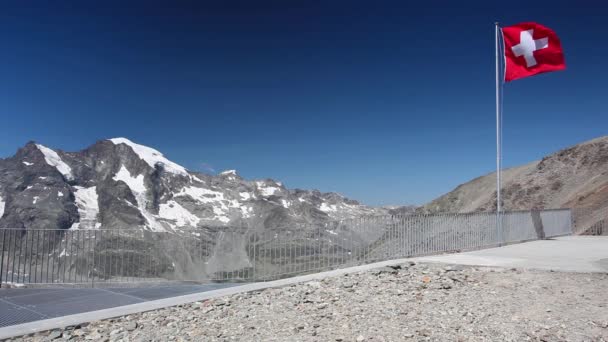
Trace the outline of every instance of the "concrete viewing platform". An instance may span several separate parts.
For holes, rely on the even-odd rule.
[[[557,238],[510,245],[502,247],[452,254],[414,258],[414,260],[421,262],[434,262],[454,264],[486,266],[560,271],[565,272],[608,272],[608,236],[566,236]]]

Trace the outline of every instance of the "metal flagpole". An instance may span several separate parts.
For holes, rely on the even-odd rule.
[[[501,81],[500,64],[499,57],[500,59],[500,46],[499,48],[500,41],[499,37],[500,31],[499,23],[495,22],[495,41],[496,73],[496,155],[497,153],[496,164],[497,171],[496,184],[497,188],[496,195],[496,224],[499,246],[503,241],[503,235],[501,213],[502,206],[501,205],[501,163],[502,141],[501,122],[502,116],[500,102],[500,85]]]

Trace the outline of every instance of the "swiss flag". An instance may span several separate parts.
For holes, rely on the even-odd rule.
[[[509,81],[534,75],[541,73],[561,70],[565,69],[565,61],[563,52],[559,38],[553,30],[534,22],[528,22],[502,28],[504,40],[504,49],[506,63],[505,70],[505,81]]]

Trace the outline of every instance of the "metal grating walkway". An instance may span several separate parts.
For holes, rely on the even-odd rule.
[[[62,288],[46,289],[42,288],[18,289],[0,289],[0,328],[35,321],[92,311],[105,309],[143,302],[208,291],[235,286],[239,284],[220,283],[222,284],[188,285],[178,285],[151,287],[125,288]]]

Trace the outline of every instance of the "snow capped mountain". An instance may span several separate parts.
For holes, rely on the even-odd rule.
[[[216,176],[190,171],[168,159],[155,149],[135,143],[125,138],[115,138],[101,141],[80,152],[65,152],[29,142],[12,157],[0,160],[0,227],[33,228],[92,229],[100,228],[117,229],[139,228],[154,231],[181,231],[191,227],[226,226],[244,226],[258,229],[284,227],[296,223],[320,223],[366,215],[388,214],[388,209],[367,207],[337,194],[286,188],[283,184],[272,179],[256,180],[245,180],[234,170],[227,170]]]

